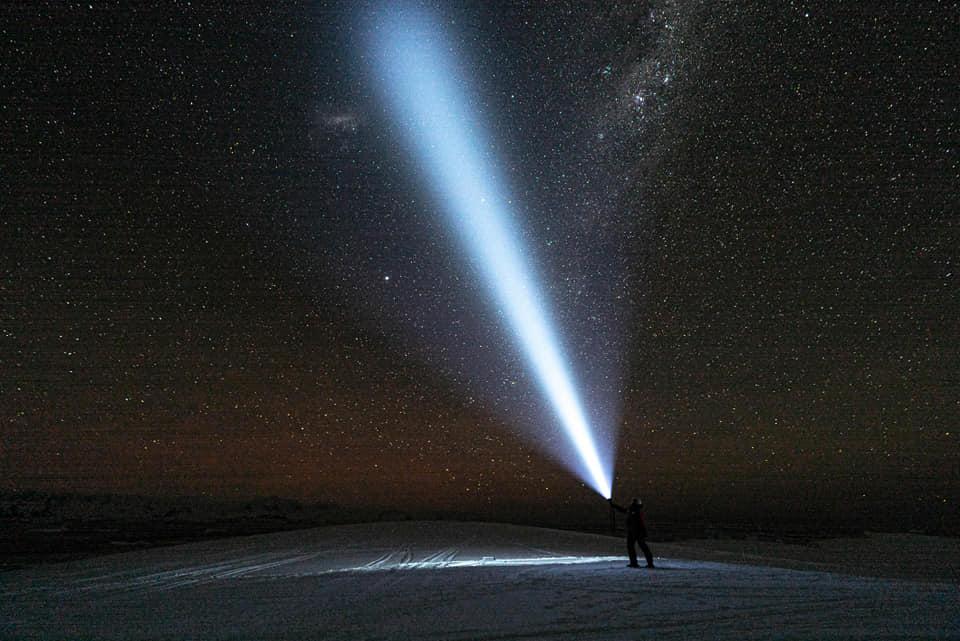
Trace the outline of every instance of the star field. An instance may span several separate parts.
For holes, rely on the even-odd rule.
[[[177,3],[151,8],[90,2],[8,3],[0,23],[0,186],[0,424],[0,472],[5,488],[219,495],[278,495],[417,509],[460,506],[494,516],[527,504],[592,510],[592,492],[530,444],[529,435],[550,439],[549,411],[458,251],[369,83],[358,15],[374,3]],[[606,3],[436,3],[451,36],[462,49],[484,119],[590,413],[617,429],[616,494],[639,493],[662,513],[821,514],[935,528],[957,520],[960,308],[957,187],[960,182],[960,71],[954,39],[960,16],[950,3],[691,2],[656,0]]]

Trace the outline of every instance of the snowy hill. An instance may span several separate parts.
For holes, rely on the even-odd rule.
[[[0,638],[36,639],[57,638],[120,639],[190,638],[205,639],[561,639],[960,638],[960,595],[956,582],[859,577],[824,571],[840,550],[807,551],[819,560],[803,559],[795,547],[772,544],[765,550],[723,550],[701,545],[653,545],[659,569],[626,569],[622,540],[589,534],[498,524],[446,522],[404,522],[324,527],[150,549],[0,573]],[[756,564],[721,563],[708,558],[748,554]],[[819,571],[801,571],[772,566],[787,563],[819,563]],[[946,555],[955,540],[926,541],[926,554],[938,543]],[[898,541],[901,553],[910,550],[908,541]],[[870,542],[854,541],[848,545],[869,546]],[[956,560],[941,556],[944,565]]]

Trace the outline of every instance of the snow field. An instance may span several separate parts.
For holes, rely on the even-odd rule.
[[[660,569],[627,569],[622,539],[502,524],[409,522],[342,526],[213,541],[112,555],[0,574],[0,637],[14,639],[561,639],[795,639],[960,639],[960,590],[955,582],[903,580],[673,557],[675,549],[693,550],[695,556],[707,556],[707,547],[653,546]],[[781,559],[797,556],[780,545]]]

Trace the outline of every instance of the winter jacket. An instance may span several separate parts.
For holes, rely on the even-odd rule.
[[[626,519],[627,531],[628,535],[641,539],[646,538],[647,534],[644,518],[642,505],[631,503],[628,509],[613,503],[611,504],[616,510],[627,515]]]

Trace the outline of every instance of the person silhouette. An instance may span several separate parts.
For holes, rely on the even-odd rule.
[[[643,512],[643,503],[635,497],[627,508],[617,505],[611,497],[608,501],[613,509],[626,514],[627,534],[627,549],[630,562],[628,567],[635,568],[640,567],[637,561],[635,544],[639,546],[645,556],[647,568],[654,568],[653,556],[650,549],[646,543],[647,532]]]

